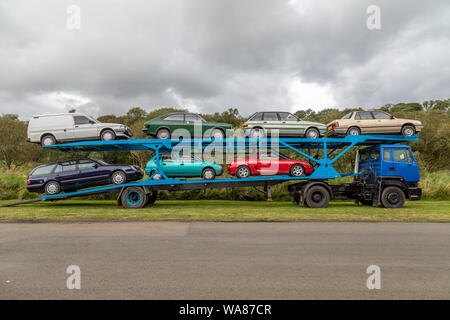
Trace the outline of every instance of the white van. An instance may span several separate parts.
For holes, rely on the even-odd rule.
[[[106,141],[118,139],[127,139],[132,137],[132,132],[130,128],[122,124],[108,123],[102,123],[85,114],[77,113],[64,113],[58,114],[39,115],[33,116],[28,125],[27,138],[27,142],[39,143],[43,146],[47,145],[51,145],[62,142],[69,142],[89,140],[102,140]]]

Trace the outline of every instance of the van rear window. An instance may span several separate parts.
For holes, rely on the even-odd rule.
[[[52,172],[55,166],[56,165],[46,165],[48,166],[39,167],[34,170],[31,174],[31,176],[40,175],[48,174]]]

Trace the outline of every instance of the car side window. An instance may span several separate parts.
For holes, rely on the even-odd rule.
[[[260,112],[258,113],[257,113],[252,117],[247,121],[262,121],[262,115],[264,115]]]
[[[163,154],[162,159],[163,162],[173,162],[173,161],[172,157],[170,153],[166,153],[168,154]]]
[[[278,121],[278,117],[276,112],[264,112],[264,121]]]
[[[297,117],[292,114],[288,112],[278,112],[278,115],[281,121],[297,121],[298,119]]]
[[[55,167],[54,163],[53,165],[48,165],[41,167],[35,169],[31,174],[31,176],[39,175],[50,174],[52,172]]]
[[[354,112],[349,112],[351,113],[348,113],[341,118],[343,119],[350,119],[353,113]]]
[[[384,149],[384,160],[387,161],[391,161],[391,153],[390,149]]]
[[[184,114],[180,113],[181,114],[174,114],[166,116],[163,120],[172,121],[184,121]]]
[[[58,165],[55,170],[55,173],[61,173],[65,172],[76,171],[77,169],[77,165],[75,161],[71,161],[69,162],[64,162]]]
[[[79,163],[79,170],[87,170],[95,168],[96,164],[94,161],[86,160],[80,160]]]
[[[186,114],[185,117],[185,121],[199,121],[201,120],[199,116],[194,114]]]
[[[372,114],[371,112],[357,112],[355,119],[358,120],[371,120],[373,119]]]
[[[376,111],[372,112],[373,117],[376,119],[391,119],[391,116],[389,114],[379,111]]]
[[[91,123],[91,120],[88,118],[84,116],[74,116],[74,121],[75,125],[82,125]]]
[[[404,149],[394,149],[394,161],[402,162],[406,162],[408,161],[407,156],[406,150]]]

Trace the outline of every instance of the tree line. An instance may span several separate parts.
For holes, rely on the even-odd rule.
[[[450,169],[449,155],[450,151],[450,127],[449,114],[450,99],[408,103],[387,104],[379,108],[399,118],[417,119],[423,122],[424,128],[420,134],[418,142],[410,143],[421,168],[430,172]],[[32,164],[43,164],[48,162],[71,159],[75,157],[90,157],[103,160],[112,163],[118,163],[135,164],[143,167],[153,154],[149,151],[130,151],[74,154],[45,150],[39,145],[27,143],[27,122],[20,120],[18,116],[13,114],[5,114],[0,117],[0,164],[7,169],[14,167]],[[144,122],[155,117],[172,112],[181,112],[189,110],[176,108],[159,108],[151,111],[147,111],[140,107],[133,107],[124,115],[119,116],[113,115],[102,115],[97,119],[102,122],[111,122],[122,123],[131,127],[134,133],[134,138],[148,138],[142,131]],[[349,108],[341,110],[337,108],[329,108],[318,111],[310,109],[300,109],[294,114],[304,120],[320,122],[326,124],[341,117],[351,111],[364,110],[360,108]],[[240,114],[238,108],[230,108],[222,113],[200,114],[208,121],[223,122],[232,124],[233,128],[240,128],[247,119]],[[351,170],[354,154],[350,153],[338,160],[337,168],[346,171]]]

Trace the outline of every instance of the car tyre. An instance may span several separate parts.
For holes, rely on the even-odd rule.
[[[330,195],[329,191],[323,186],[318,185],[314,186],[313,186],[307,190],[305,197],[305,201],[308,207],[313,208],[325,208],[328,204],[330,200]]]
[[[122,171],[114,171],[111,176],[111,180],[112,184],[119,185],[123,184],[127,182],[127,178],[125,173]]]
[[[124,208],[136,209],[144,207],[147,203],[147,196],[144,191],[143,188],[137,187],[127,187],[123,192],[121,196],[121,201]]]
[[[303,166],[300,164],[295,164],[291,166],[290,171],[290,175],[293,177],[299,177],[305,174],[305,170]]]
[[[47,195],[55,195],[60,193],[61,192],[61,188],[59,183],[56,181],[50,181],[46,183],[44,188]]]
[[[405,195],[403,191],[399,187],[393,186],[389,186],[384,189],[381,196],[381,201],[382,205],[386,208],[402,208],[405,202]]]
[[[320,138],[320,131],[315,128],[308,128],[305,133],[305,137],[308,138],[313,139]]]
[[[264,138],[265,132],[264,134],[264,129],[260,128],[252,128],[250,132],[250,138],[257,139],[259,139]]]
[[[114,131],[107,129],[108,130],[104,130],[101,134],[101,140],[104,141],[112,141],[116,139],[116,135]]]
[[[238,167],[235,174],[237,178],[246,178],[250,176],[251,176],[251,171],[249,167],[245,165],[242,165]]]
[[[44,146],[48,146],[56,144],[57,141],[53,135],[47,134],[49,135],[44,135],[41,139],[41,145]]]
[[[206,180],[214,180],[216,175],[215,170],[211,168],[205,168],[202,172],[201,177]]]
[[[352,127],[348,129],[347,134],[348,135],[361,135],[361,130],[357,127]]]
[[[414,126],[410,125],[406,125],[402,127],[401,134],[405,136],[411,136],[415,135],[416,131]]]
[[[170,139],[171,137],[170,131],[167,129],[162,129],[158,130],[158,131],[156,135],[157,139]]]

